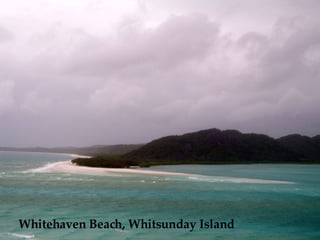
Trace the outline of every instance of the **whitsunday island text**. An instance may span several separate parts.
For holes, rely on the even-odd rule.
[[[199,219],[195,221],[180,219],[176,221],[163,221],[151,219],[145,219],[141,218],[139,219],[128,219],[125,221],[120,221],[119,219],[115,219],[111,221],[103,221],[95,219],[90,219],[87,221],[60,221],[56,219],[49,220],[37,219],[19,219],[19,224],[21,229],[107,229],[116,229],[123,230],[127,228],[134,229],[153,229],[157,230],[164,229],[177,229],[186,230],[192,233],[196,228],[201,229],[234,229],[234,219],[230,219],[229,221],[217,221],[213,219]]]

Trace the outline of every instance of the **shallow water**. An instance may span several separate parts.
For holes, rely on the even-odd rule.
[[[32,171],[52,163],[71,159],[70,155],[58,154],[34,153],[0,152],[0,239],[37,239],[41,240],[60,239],[200,239],[320,239],[319,225],[320,219],[320,165],[278,164],[226,165],[195,165],[161,166],[153,167],[148,170],[190,173],[198,175],[182,176],[131,174],[122,173],[106,176],[99,176],[67,173]],[[29,219],[51,221],[86,222],[86,229],[21,229],[18,219]],[[135,229],[129,227],[129,219],[165,222],[197,222],[194,230],[190,233],[190,228],[164,229]],[[234,220],[234,229],[200,229],[200,219],[227,222]],[[90,218],[101,222],[118,220],[126,227],[122,229],[89,229]]]

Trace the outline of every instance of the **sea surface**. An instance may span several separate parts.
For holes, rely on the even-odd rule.
[[[0,152],[0,239],[71,240],[141,239],[162,239],[239,240],[277,240],[320,239],[320,165],[278,164],[226,165],[184,165],[152,167],[148,170],[189,173],[185,176],[132,174],[120,173],[104,176],[39,171],[39,169],[48,168],[56,162],[71,160],[72,156],[63,154],[8,152]],[[65,229],[21,228],[19,219],[33,219],[37,221],[86,222],[86,229]],[[196,222],[193,232],[190,228],[155,229],[151,228],[130,228],[129,219],[133,220],[177,223]],[[124,229],[104,228],[106,229],[89,228],[90,219],[110,223],[116,220],[123,225]],[[233,222],[233,228],[200,228],[201,219],[206,222]]]

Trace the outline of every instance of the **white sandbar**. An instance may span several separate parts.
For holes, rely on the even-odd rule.
[[[190,174],[180,173],[170,172],[160,171],[156,171],[140,169],[118,168],[99,168],[93,167],[79,166],[71,163],[71,161],[60,161],[62,162],[58,162],[47,164],[46,166],[31,170],[33,171],[31,172],[62,172],[79,174],[98,175],[109,175],[113,173],[125,173],[140,174],[163,175],[186,176],[190,176]]]
[[[208,176],[195,174],[181,173],[173,172],[157,171],[141,169],[119,168],[103,168],[93,167],[79,166],[74,164],[70,161],[59,161],[61,162],[50,163],[42,167],[30,170],[27,172],[61,172],[77,174],[97,175],[110,176],[123,173],[126,174],[141,174],[156,175],[179,176],[187,176],[189,180],[195,181],[212,182],[222,182],[245,183],[254,183],[277,184],[293,184],[293,182],[273,180],[258,179],[250,178],[225,177],[223,176]]]

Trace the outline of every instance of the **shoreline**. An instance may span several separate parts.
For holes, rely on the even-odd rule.
[[[184,173],[173,172],[159,171],[139,169],[121,168],[106,168],[92,167],[80,166],[73,164],[70,160],[68,161],[62,161],[48,164],[42,167],[28,171],[28,172],[39,173],[57,172],[64,173],[80,174],[100,176],[124,176],[120,174],[141,174],[150,175],[173,176],[180,176],[185,177],[189,180],[196,181],[210,182],[214,183],[219,182],[245,183],[273,184],[294,184],[294,182],[274,180],[259,179],[253,178],[243,178],[223,176],[214,176]]]
[[[160,175],[183,176],[197,176],[199,175],[182,173],[170,172],[161,171],[145,170],[140,169],[120,168],[106,168],[92,167],[80,166],[72,163],[71,160],[67,160],[69,161],[62,161],[48,164],[43,167],[37,168],[38,169],[33,169],[32,172],[61,172],[78,174],[99,175],[111,175],[115,173],[122,173],[137,174]]]
[[[61,153],[64,154],[68,155],[74,158],[93,158],[94,156],[85,155],[70,153]]]

